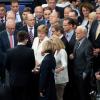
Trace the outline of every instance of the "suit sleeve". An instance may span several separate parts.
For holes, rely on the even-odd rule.
[[[85,53],[86,61],[87,65],[86,66],[85,73],[88,74],[90,72],[91,68],[92,60],[93,56],[91,55],[93,55],[92,50],[92,46],[93,45],[89,44],[86,49]]]
[[[49,63],[47,59],[46,61],[45,57],[44,60],[43,60],[41,65],[40,68],[40,75],[39,84],[39,88],[40,92],[44,92],[46,80],[47,76],[48,66]]]

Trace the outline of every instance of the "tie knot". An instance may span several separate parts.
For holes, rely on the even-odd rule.
[[[78,49],[80,44],[80,42],[77,42],[76,45],[77,50]]]
[[[30,31],[31,30],[34,28],[30,27]]]

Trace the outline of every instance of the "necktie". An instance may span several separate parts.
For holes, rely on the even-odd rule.
[[[100,33],[100,23],[97,28],[95,39],[97,39],[97,38]]]
[[[13,48],[13,36],[14,35],[10,34],[10,48]]]
[[[74,52],[75,56],[77,54],[79,46],[80,46],[80,42],[76,42]]]
[[[30,28],[29,35],[29,36],[31,43],[33,43],[33,39],[34,37],[32,31],[33,28]]]
[[[78,49],[80,44],[80,42],[77,42],[75,48]]]
[[[49,20],[48,19],[47,22],[47,26],[49,30],[50,24]]]

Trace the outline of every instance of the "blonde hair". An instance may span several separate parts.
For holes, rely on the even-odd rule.
[[[51,41],[53,42],[54,48],[56,50],[65,49],[65,46],[61,39],[60,39],[56,36],[55,35],[51,37]]]
[[[46,40],[48,41],[44,41],[42,45],[42,51],[45,53],[53,53],[54,49],[54,46],[51,40]]]
[[[88,14],[90,15],[88,16],[90,16],[94,19],[96,19],[96,12],[92,12]]]
[[[39,27],[38,25],[37,31],[39,31],[45,33],[47,36],[48,32],[48,29],[46,25],[40,25]]]

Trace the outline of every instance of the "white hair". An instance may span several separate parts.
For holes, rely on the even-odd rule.
[[[11,19],[8,19],[6,22],[6,26],[12,24],[16,24],[15,20]]]
[[[86,27],[81,25],[79,26],[77,26],[77,28],[82,30],[86,35],[88,31]]]

